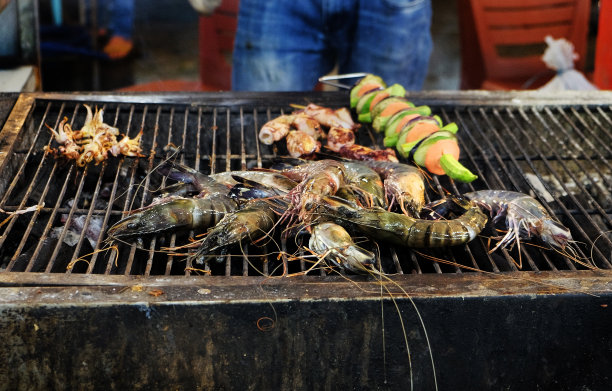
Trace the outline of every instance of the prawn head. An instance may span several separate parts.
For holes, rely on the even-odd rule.
[[[327,222],[315,225],[311,228],[311,236],[309,242],[309,246],[311,250],[320,255],[325,254],[325,258],[332,262],[335,265],[352,272],[360,274],[368,274],[372,273],[372,267],[375,262],[375,254],[356,245],[353,241],[349,233],[340,225],[330,222]]]

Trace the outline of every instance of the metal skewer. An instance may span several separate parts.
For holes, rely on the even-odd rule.
[[[344,89],[350,90],[353,86],[337,82],[337,80],[360,78],[366,77],[367,73],[363,72],[359,72],[357,73],[353,73],[334,75],[328,75],[320,77],[318,81],[322,83]]]

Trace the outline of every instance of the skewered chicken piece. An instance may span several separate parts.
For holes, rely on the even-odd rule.
[[[308,157],[315,153],[320,151],[321,143],[308,133],[300,130],[290,131],[286,138],[287,145],[287,149],[289,153],[293,158]]]
[[[350,146],[344,146],[337,152],[342,156],[346,158],[357,160],[364,160],[387,161],[396,162],[400,161],[397,158],[394,150],[390,148],[386,148],[385,150],[375,150],[365,146],[355,144]]]
[[[290,130],[295,129],[309,134],[316,139],[320,137],[324,134],[319,123],[304,113],[299,114],[283,115],[269,121],[261,127],[259,134],[259,140],[266,145],[270,145],[286,137]]]
[[[331,150],[335,152],[339,152],[342,147],[348,147],[352,146],[355,142],[355,136],[354,132],[350,129],[339,127],[332,127],[329,131],[327,137],[327,147]]]
[[[297,113],[304,113],[317,121],[322,125],[329,128],[334,127],[341,127],[349,129],[355,129],[360,126],[353,122],[350,111],[346,108],[342,108],[335,110],[329,108],[316,105],[311,103]]]

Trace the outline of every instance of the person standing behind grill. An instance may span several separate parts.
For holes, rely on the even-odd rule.
[[[399,83],[409,90],[421,90],[426,76],[429,59],[432,49],[431,25],[432,9],[430,0],[276,0],[241,0],[233,55],[232,90],[271,91],[305,91],[313,89],[319,77],[329,73],[337,66],[338,73],[367,72],[381,76],[388,84]]]

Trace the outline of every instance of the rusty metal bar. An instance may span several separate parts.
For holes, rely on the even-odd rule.
[[[245,143],[245,132],[244,130],[245,124],[243,107],[240,107],[239,111],[240,125],[240,156],[241,170],[246,170],[247,168],[246,156]],[[248,256],[249,252],[249,247],[248,243],[241,244],[240,249],[243,252],[242,257],[243,262],[242,267],[242,272],[243,276],[248,276],[249,264],[249,260]]]
[[[99,193],[102,186],[103,173],[104,173],[107,164],[105,160],[102,165],[91,201],[91,206],[88,212],[80,234],[79,239],[75,246],[72,257],[68,265],[67,266],[66,273],[71,273],[73,269],[75,262],[80,259],[79,254],[81,247],[83,243],[86,238],[86,234],[89,227],[95,206],[96,202],[98,199]],[[75,209],[78,204],[78,198],[76,198],[74,202]],[[67,227],[69,227],[70,219],[66,224]]]
[[[135,179],[135,173],[138,162],[134,160],[129,170],[127,166],[123,169],[122,165],[125,158],[121,158],[120,164],[120,168],[125,170],[122,174],[126,176],[128,175],[128,171],[130,171],[128,188],[124,191],[125,199],[123,210],[124,214],[132,209],[132,195]],[[113,249],[107,263],[105,274],[111,274],[115,265],[112,261],[116,255],[116,250]],[[132,263],[135,250],[135,245],[132,245],[130,251],[129,257],[126,263],[126,271],[130,268]],[[132,120],[134,105],[132,105],[130,111],[126,133],[129,131]],[[117,106],[116,116],[118,117],[120,108]],[[120,268],[118,264],[116,269]]]
[[[0,172],[11,172],[9,165],[18,135],[25,128],[26,122],[30,117],[35,105],[35,100],[33,96],[20,94],[13,108],[0,132]],[[5,191],[3,182],[0,180],[0,193]]]
[[[212,128],[211,127],[212,133],[212,140],[210,152],[210,173],[215,175],[216,171],[216,163],[217,157],[216,153],[217,143],[217,132],[218,128],[217,123],[217,117],[218,115],[217,108],[214,108],[212,117],[213,121]],[[210,264],[206,262],[204,267],[205,273],[211,274]]]
[[[607,220],[609,224],[612,224],[612,217],[610,217],[588,191],[580,180],[576,178],[574,174],[567,166],[564,159],[560,156],[555,148],[551,145],[551,150],[556,160],[561,164],[564,169],[576,184],[593,203],[603,218]],[[580,168],[583,173],[589,172],[580,162],[580,159],[577,159],[574,154],[570,151],[571,160]],[[536,110],[532,110],[535,114],[537,119],[543,124],[546,125],[545,121],[542,117]],[[557,139],[552,131],[549,131],[549,137]],[[597,166],[586,156],[584,157],[590,162],[593,167]],[[540,135],[540,139],[545,143],[547,143],[547,139]],[[596,168],[600,176],[605,180],[603,174]],[[563,143],[559,141],[560,146],[565,147]],[[580,203],[576,202],[577,206],[581,207]],[[590,177],[591,183],[595,181]],[[586,211],[582,210],[584,214],[587,215]],[[563,189],[570,193],[566,188]]]
[[[606,126],[598,121],[595,122],[597,122],[599,126],[601,131],[604,132],[609,139],[612,139],[612,132],[609,127],[612,127],[612,120],[609,115],[605,112],[601,106],[597,106],[596,109],[602,118],[607,122],[607,126]],[[590,109],[589,111],[588,109],[589,115],[590,113],[595,119],[595,116],[591,114]],[[609,105],[608,110],[612,109]]]
[[[8,198],[12,193],[16,186],[19,180],[22,179],[27,162],[31,159],[37,141],[41,134],[43,127],[51,106],[51,103],[48,103],[40,123],[28,150],[22,162],[14,176],[8,187],[4,192],[2,199],[0,201],[0,205],[6,210],[6,203]],[[56,121],[54,128],[56,128],[59,121],[60,116],[61,118],[61,113],[65,104],[62,104],[60,111],[60,115]],[[38,171],[42,165],[42,160],[37,171]],[[50,141],[48,145],[50,145]]]
[[[149,152],[147,171],[148,175],[145,177],[143,193],[143,204],[149,204],[147,194],[149,193],[150,179],[150,175],[155,169],[154,164],[156,153],[155,147],[159,131],[159,120],[161,112],[161,106],[158,106],[153,131],[152,147]],[[149,246],[147,263],[145,269],[145,275],[150,275],[151,270],[155,254],[155,250],[157,242],[157,237],[152,238]],[[146,114],[148,111],[148,106],[146,106],[143,111],[143,116],[141,128],[143,130],[146,118]]]
[[[595,123],[600,131],[608,134],[608,140],[603,140],[599,136],[591,127],[575,107],[570,107],[569,109],[573,115],[579,122],[583,126],[579,127],[588,133],[588,138],[593,140],[598,147],[596,147],[590,140],[588,141],[591,147],[597,151],[597,148],[602,148],[608,153],[608,157],[612,157],[612,150],[609,145],[612,145],[612,134],[605,128],[603,126],[600,120],[590,111],[588,107],[584,106],[583,110],[587,115],[589,119]],[[569,122],[570,120],[566,113],[559,108],[558,110]],[[579,133],[581,133],[580,129],[573,124],[572,123],[573,128]],[[605,162],[605,156],[600,156]],[[583,133],[581,137],[587,138]]]
[[[253,109],[253,139],[255,140],[256,156],[256,160],[257,168],[262,168],[262,160],[261,156],[260,143],[258,135],[259,127],[257,113],[258,113],[257,109]],[[269,276],[269,267],[268,250],[268,246],[266,242],[263,247],[263,254],[260,258],[262,263],[262,271],[263,276]],[[301,270],[304,270],[303,266],[304,266],[303,260],[300,260],[301,264]]]
[[[140,182],[137,186],[135,181],[138,165],[138,158],[135,158],[132,163],[130,177],[130,187],[129,191],[133,194],[133,199],[131,195],[126,196],[126,201],[130,201],[129,207],[126,212],[133,209],[134,203],[138,194],[141,191]],[[124,272],[127,275],[133,274],[134,263],[136,256],[136,252],[145,248],[139,243],[137,244],[131,244],[129,254],[125,267]],[[135,105],[131,104],[128,122],[126,129],[126,134],[129,134],[134,117]],[[144,197],[143,195],[140,205],[140,208],[144,206]],[[143,119],[146,114],[146,106],[143,115]],[[136,184],[136,189],[132,189]],[[137,266],[140,266],[140,262],[138,262]]]
[[[584,194],[594,202],[596,202],[590,195],[586,189],[577,181],[574,175],[565,164],[553,147],[551,151],[556,160],[562,166],[564,170],[576,183],[583,190]],[[585,239],[590,240],[588,236],[567,209],[561,202],[556,202],[563,210],[566,216],[569,218]],[[592,222],[592,220],[582,206],[582,205],[560,180],[561,187],[564,189],[575,204],[582,212],[589,221]],[[552,173],[556,173],[556,170],[552,166],[547,158],[544,156],[536,145],[531,146],[537,151],[542,161]],[[599,255],[602,262],[606,268],[611,268],[612,266],[605,256],[600,252],[598,248],[593,246],[595,252]],[[523,120],[533,128],[524,110],[518,109],[519,113]],[[534,133],[544,144],[548,144],[545,138],[534,129]],[[529,135],[517,124],[518,128],[528,140],[529,139]],[[605,235],[603,239],[608,241],[612,246],[612,243]],[[516,118],[510,113],[512,119],[516,122]],[[561,178],[558,174],[556,174],[557,178]],[[541,175],[537,176],[541,179]],[[549,212],[553,213],[550,209]]]
[[[194,169],[199,172],[200,168],[200,152],[201,144],[202,122],[202,108],[199,106],[197,114],[198,115],[197,120],[196,144],[195,161]],[[185,276],[191,275],[191,268],[193,267],[191,258],[188,258],[186,262],[185,272]],[[190,230],[189,237],[191,240],[194,236],[194,232]],[[185,119],[185,132],[187,129],[187,116]],[[170,274],[171,270],[166,269],[166,275]]]
[[[516,137],[513,131],[508,126],[506,122],[501,119],[499,111],[497,108],[493,108],[492,111],[494,116],[503,127],[506,135],[510,138],[513,143],[513,146],[517,148],[521,153],[523,158],[528,164],[534,173],[545,187],[552,195],[552,190],[548,184],[542,178],[535,166],[527,151],[524,149],[523,145]],[[489,129],[495,136],[497,140],[501,142],[502,138],[496,127],[491,122],[489,118],[481,108],[481,115],[489,125]],[[508,155],[511,161],[518,172],[525,172],[518,162],[518,160],[515,156],[515,154],[509,153]],[[531,181],[525,180],[528,186],[537,194],[539,193]],[[545,258],[550,267],[556,270],[556,267],[549,260],[547,256]],[[573,268],[573,263],[565,258],[568,267]],[[552,212],[548,207],[548,212]],[[539,252],[544,256],[544,252]]]
[[[595,138],[595,135],[590,131],[589,137],[586,137],[576,125],[570,119],[565,111],[558,108],[555,108],[559,116],[566,120],[573,130],[577,135],[577,137],[570,135],[564,126],[560,122],[557,116],[553,114],[550,108],[546,107],[544,109],[550,121],[556,125],[556,128],[566,137],[561,137],[557,134],[557,139],[574,140],[578,139],[579,142],[574,142],[569,145],[563,145],[570,150],[570,156],[575,160],[582,160],[576,158],[576,153],[572,150],[574,149],[581,153],[585,160],[587,160],[599,175],[605,180],[605,177],[599,168],[599,164],[604,164],[612,174],[612,167],[597,147],[591,142],[591,138]],[[584,142],[595,153],[598,164],[595,164],[586,151],[581,147],[580,142]],[[600,148],[606,148],[609,150],[608,146],[604,143]],[[552,137],[554,133],[551,127],[549,134]],[[588,125],[583,128],[588,130]]]
[[[228,108],[226,110],[226,123],[225,127],[226,135],[226,153],[225,158],[226,162],[225,171],[231,171],[231,120],[230,113],[232,109]],[[232,257],[230,253],[225,257],[226,261],[226,267],[225,271],[227,277],[231,275],[232,261]]]
[[[102,243],[102,239],[105,235],[109,219],[112,214],[116,214],[117,212],[113,210],[112,206],[115,200],[117,192],[120,174],[122,171],[121,167],[122,167],[123,160],[121,160],[117,166],[112,188],[109,195],[108,207],[107,207],[102,224],[101,231],[98,237],[91,260],[90,259],[86,273],[88,274],[93,273],[96,266],[99,253],[97,250],[99,250]],[[111,249],[108,262],[112,264],[112,260],[117,254],[116,249]],[[119,108],[117,107],[113,124],[116,128],[119,115]]]
[[[44,200],[50,184],[54,172],[57,166],[54,165],[37,205],[37,209],[32,216],[20,243],[9,263],[6,270],[11,271],[17,258],[21,252],[34,225],[44,205]],[[28,158],[32,155],[32,151],[35,145],[34,140],[23,162],[13,180],[9,186],[0,204],[7,211],[12,211],[5,204],[9,196],[16,187],[18,180],[22,178]],[[34,185],[43,168],[43,163],[45,159],[43,157],[39,164],[27,190],[20,203],[14,211],[20,210],[24,207],[27,200],[34,189]],[[0,248],[2,247],[19,215],[15,215],[11,220],[0,237]],[[35,141],[40,134],[42,126],[42,121],[35,136]],[[50,105],[47,105],[43,119],[48,115]]]
[[[478,153],[479,153],[487,167],[487,173],[491,173],[498,184],[498,187],[492,185],[488,182],[487,177],[484,172],[478,169],[478,177],[485,183],[487,188],[492,189],[496,188],[505,189],[505,184],[487,157],[487,154],[480,145],[479,140],[486,139],[482,132],[481,128],[475,120],[472,111],[468,110],[469,117],[474,123],[474,128],[480,132],[481,137],[477,139],[470,131],[471,127],[467,125],[464,119],[455,108],[454,112],[461,126],[462,132],[458,135],[459,141],[465,133],[471,142],[471,145],[475,146]],[[502,251],[507,264],[506,266],[511,269],[516,270],[514,263],[504,248]],[[494,272],[499,272],[498,266],[487,250],[486,252],[487,258]],[[492,152],[498,162],[502,162],[501,165],[503,166],[502,160],[499,154],[492,148]],[[484,248],[486,248],[481,237],[479,240]],[[468,185],[473,192],[475,190],[472,184]],[[468,157],[474,153],[467,153]],[[478,167],[473,160],[474,167]]]
[[[166,146],[174,145],[172,141],[173,140],[174,120],[175,109],[173,106],[170,111],[170,115],[168,121],[168,134]],[[174,261],[174,256],[171,254],[169,254],[166,261],[166,271],[169,275]],[[176,243],[176,234],[173,232],[170,237],[169,248],[173,248]],[[175,152],[172,148],[168,148],[168,151],[166,152],[165,159],[168,160],[172,158]],[[162,180],[162,187],[164,187],[166,183],[166,176]],[[184,152],[184,148],[183,150],[180,152]]]

